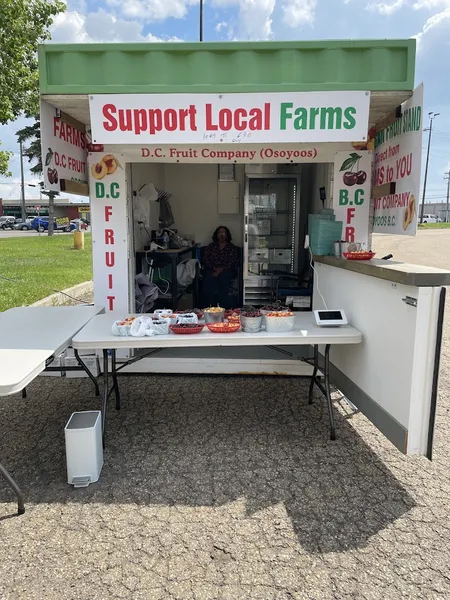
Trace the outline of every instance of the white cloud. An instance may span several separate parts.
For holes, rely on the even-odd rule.
[[[450,0],[375,0],[367,4],[366,8],[384,15],[389,16],[391,15],[403,7],[409,7],[415,10],[428,9],[433,9],[446,7],[450,7]],[[350,0],[345,0],[345,4],[348,4]]]
[[[104,9],[99,9],[96,13],[92,12],[85,15],[75,11],[70,11],[57,15],[51,30],[53,42],[75,42],[80,43],[87,42],[131,42],[146,41],[150,42],[169,41],[180,41],[175,38],[162,39],[151,34],[143,35],[143,24],[136,21],[117,18],[114,14],[108,14]]]
[[[172,17],[180,19],[184,18],[187,14],[190,7],[198,4],[200,0],[106,0],[107,5],[119,10],[123,15],[128,17],[142,19],[146,21],[162,21]]]
[[[445,7],[450,7],[450,0],[415,0],[412,5],[415,10],[424,9],[429,9]]]
[[[286,25],[294,28],[306,24],[312,25],[314,23],[315,11],[317,4],[317,0],[285,0],[282,2],[283,20]]]
[[[387,2],[382,0],[378,0],[375,2],[373,2],[367,5],[366,9],[375,11],[383,15],[389,16],[404,6],[405,6],[408,0],[392,0]]]
[[[239,6],[239,13],[237,18],[238,30],[238,37],[241,39],[256,40],[264,40],[272,38],[272,15],[275,8],[276,0],[212,0],[213,4],[218,7]]]
[[[215,29],[218,32],[220,32],[227,28],[227,23],[224,21],[223,21],[216,24]]]
[[[419,52],[423,52],[432,47],[436,49],[436,52],[440,51],[442,56],[449,55],[450,47],[450,7],[442,11],[431,16],[425,23],[421,31],[416,36]]]

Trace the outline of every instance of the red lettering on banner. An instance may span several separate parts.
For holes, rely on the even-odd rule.
[[[226,108],[219,111],[219,127],[221,131],[228,131],[232,129],[233,123],[233,115],[231,110],[227,108]]]
[[[147,115],[147,111],[144,109],[134,109],[134,131],[138,136],[142,131],[146,131],[148,126]]]
[[[115,296],[111,296],[113,295],[106,297],[108,301],[108,305],[109,311],[113,311],[114,309],[114,304]]]
[[[212,105],[208,102],[205,107],[206,111],[205,117],[206,115],[206,122],[205,127],[207,131],[216,131],[218,130],[218,126],[213,124],[212,121]]]
[[[177,112],[173,109],[168,109],[164,111],[164,126],[167,131],[175,131],[177,128]],[[184,129],[184,125],[183,127],[183,128],[179,128],[184,130]]]
[[[112,206],[105,206],[105,221],[108,222],[109,222],[110,218],[112,215]]]
[[[247,116],[245,109],[239,108],[235,110],[235,129],[238,131],[244,131],[246,128],[246,121],[242,120]]]
[[[103,106],[102,112],[103,116],[108,120],[103,122],[103,126],[105,130],[111,132],[117,130],[117,119],[112,115],[116,114],[117,110],[116,106],[113,104],[107,104]]]
[[[356,212],[355,208],[348,208],[347,211],[347,224],[349,224],[354,217]]]
[[[105,245],[112,244],[110,245],[114,245],[114,231],[111,229],[105,229]]]
[[[115,263],[115,252],[106,252],[105,254],[105,258],[106,266],[111,268],[114,267]]]
[[[121,131],[132,131],[133,127],[132,110],[130,109],[127,109],[123,110],[119,110],[119,127]]]
[[[149,112],[149,131],[151,135],[155,134],[158,131],[162,131],[163,120],[162,113],[161,109],[151,109],[147,112]]]
[[[268,131],[269,129],[270,131],[270,115],[271,107],[270,103],[265,103],[264,108],[264,129]]]
[[[195,105],[191,104],[189,107],[190,131],[197,131],[196,117],[197,111]]]
[[[108,276],[108,288],[111,289],[113,288],[113,276],[114,275],[110,274]]]
[[[347,242],[355,243],[355,228],[351,226],[347,226],[349,227],[346,227],[346,231],[345,238]]]

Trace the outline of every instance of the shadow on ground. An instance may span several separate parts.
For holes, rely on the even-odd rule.
[[[99,483],[77,490],[66,484],[63,428],[72,411],[97,409],[99,400],[94,396],[92,385],[86,380],[62,380],[58,378],[40,378],[30,387],[27,400],[18,396],[0,399],[0,459],[17,479],[25,494],[28,508],[44,503],[123,504],[202,507],[217,507],[244,498],[248,515],[283,503],[301,547],[311,553],[339,552],[367,545],[368,539],[414,507],[414,502],[399,482],[358,435],[344,416],[337,412],[337,442],[328,440],[328,417],[324,400],[317,394],[313,406],[307,406],[307,381],[293,378],[154,376],[156,377],[121,377],[122,411],[116,412],[111,402],[108,417],[105,462]],[[0,479],[0,504],[14,500],[11,492]]]

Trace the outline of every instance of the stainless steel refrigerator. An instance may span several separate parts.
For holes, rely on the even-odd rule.
[[[298,263],[299,223],[299,175],[246,175],[244,238],[244,304],[262,305],[273,300],[273,287],[280,273],[297,274]]]

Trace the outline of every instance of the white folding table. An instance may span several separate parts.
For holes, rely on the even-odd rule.
[[[48,367],[53,360],[71,345],[74,335],[81,329],[96,315],[104,311],[104,307],[82,306],[28,307],[17,307],[0,313],[0,396],[9,396],[21,391],[25,397],[26,386]],[[21,490],[0,462],[0,473],[16,493],[18,500],[18,513],[23,514],[25,510]],[[75,356],[80,367],[86,371],[95,385],[96,393],[99,394],[98,382],[80,359],[77,350]]]
[[[119,337],[111,334],[113,321],[123,319],[123,315],[107,314],[96,315],[73,339],[72,344],[73,348],[79,350],[103,350],[103,394],[102,423],[104,436],[107,404],[113,392],[116,399],[116,408],[120,409],[120,395],[117,375],[120,370],[133,363],[167,348],[206,347],[226,346],[230,347],[249,346],[264,346],[272,348],[296,358],[289,350],[288,346],[310,345],[314,347],[313,373],[309,390],[309,403],[312,403],[314,384],[318,387],[327,399],[330,425],[330,439],[335,440],[335,427],[330,388],[329,370],[329,354],[331,345],[357,344],[362,341],[362,334],[352,326],[332,327],[317,327],[312,313],[300,313],[296,315],[294,330],[287,333],[269,333],[265,331],[252,334],[241,331],[233,334],[225,334],[211,333],[206,327],[200,334],[188,335],[178,335],[171,333],[167,335],[144,337]],[[149,350],[142,355],[135,356],[118,366],[117,362],[116,351],[122,349]],[[324,386],[318,378],[319,366],[319,346],[324,346],[324,364],[320,368],[324,377]],[[111,360],[112,387],[109,381],[109,356]]]

